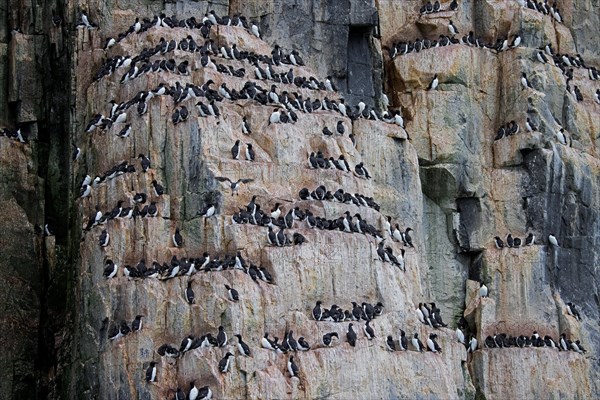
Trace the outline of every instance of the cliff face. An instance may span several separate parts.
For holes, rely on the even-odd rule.
[[[171,398],[177,388],[208,385],[216,398],[356,398],[369,393],[368,398],[594,398],[600,393],[598,302],[600,171],[600,106],[593,97],[599,86],[584,68],[574,68],[570,87],[579,86],[584,101],[565,91],[565,76],[552,64],[541,64],[535,50],[550,43],[557,53],[581,54],[589,67],[600,64],[594,28],[600,21],[600,6],[589,0],[561,3],[562,23],[510,1],[461,2],[459,9],[419,16],[420,1],[253,2],[225,0],[210,2],[87,2],[86,12],[99,29],[72,28],[79,15],[75,4],[41,10],[21,2],[3,13],[24,31],[3,36],[2,54],[10,66],[0,70],[10,83],[1,92],[10,94],[0,105],[7,127],[20,126],[31,135],[27,145],[0,136],[2,232],[1,280],[12,289],[3,293],[2,338],[10,350],[2,355],[1,397],[130,399]],[[175,102],[168,94],[147,99],[148,111],[138,116],[137,101],[125,111],[128,121],[85,133],[93,114],[110,115],[110,99],[122,104],[160,85],[201,85],[210,80],[240,92],[249,79],[268,90],[272,82],[255,80],[253,64],[211,55],[212,62],[245,69],[244,77],[227,76],[201,64],[200,54],[178,49],[149,59],[188,61],[190,75],[151,72],[120,84],[127,67],[93,83],[93,77],[107,57],[134,56],[166,39],[205,41],[198,29],[154,27],[130,36],[104,51],[105,39],[126,31],[136,18],[161,14],[200,18],[211,8],[221,15],[241,13],[259,25],[264,42],[242,27],[212,27],[210,36],[218,45],[269,56],[273,45],[299,50],[307,67],[275,66],[275,70],[309,78],[331,75],[341,92],[334,93],[277,83],[277,93],[296,92],[311,100],[342,97],[353,107],[361,100],[380,108],[382,83],[394,109],[401,109],[406,129],[390,123],[348,118],[335,111],[298,112],[297,123],[268,124],[275,107],[248,100],[217,102],[221,117],[201,117],[195,105],[205,97]],[[403,228],[413,227],[413,248],[384,236],[396,255],[405,249],[406,272],[377,258],[377,239],[370,235],[307,228],[307,221],[296,221],[287,234],[302,233],[307,243],[284,247],[268,246],[266,227],[232,223],[232,216],[255,196],[265,213],[281,202],[285,214],[295,206],[329,220],[356,213],[379,230],[388,214]],[[272,285],[235,269],[197,273],[166,280],[126,278],[123,266],[190,258],[233,256],[239,251],[246,261],[265,268],[273,277]],[[413,52],[390,59],[388,49],[398,42],[447,35],[450,19],[462,35],[472,30],[487,42],[520,34],[522,46],[500,52],[459,44]],[[359,339],[354,349],[345,340],[349,322],[315,322],[310,313],[317,300],[352,310],[351,302],[384,303],[384,312],[371,322],[376,339],[366,340],[363,321],[353,323]],[[483,349],[487,335],[531,336],[533,330],[558,340],[561,333],[584,344],[586,355],[543,348]],[[157,205],[158,217],[117,218],[82,232],[95,207],[109,213],[118,201],[133,208],[135,193],[144,193]],[[287,356],[260,347],[264,333],[281,338],[290,330],[310,344],[312,350],[295,354],[300,379],[288,377]],[[194,349],[174,360],[156,352],[163,343],[178,348],[184,337],[215,334],[222,325],[230,338],[227,346]],[[443,353],[386,352],[385,339],[390,334],[397,342],[401,329],[424,340],[435,332]],[[319,187],[372,197],[381,209],[319,200],[300,200],[299,190]],[[335,158],[343,154],[352,168],[363,161],[372,180],[333,169],[309,169],[308,154],[314,150]],[[136,169],[95,185],[89,197],[77,199],[84,175],[99,176],[125,160]],[[436,302],[448,327],[435,330],[420,323],[414,310],[422,301]],[[455,339],[454,327],[462,315],[481,347],[471,355]],[[497,249],[492,238],[510,233],[524,240],[529,232],[536,234],[534,246]],[[110,330],[124,319],[130,325],[136,315],[144,315],[142,330],[110,341]],[[498,127],[514,120],[520,127],[520,133],[494,141]],[[252,178],[232,197],[230,187],[214,178]],[[230,371],[223,375],[217,365],[228,350],[234,354]],[[52,224],[57,236],[34,235],[34,224]],[[157,383],[144,382],[145,371],[151,361],[157,361]],[[240,356],[233,334],[241,334],[253,356]],[[107,280],[102,274],[108,259],[118,264],[118,276]],[[328,348],[320,343],[323,334],[337,331],[341,340]],[[197,212],[207,203],[216,204],[216,216],[204,219]],[[172,113],[185,105],[190,118],[174,125]],[[582,313],[581,322],[567,314],[566,302],[575,302]],[[339,120],[345,126],[345,135],[324,136],[324,126],[335,132]],[[68,162],[72,142],[83,151],[78,161]],[[240,292],[240,302],[229,301],[225,283]],[[232,161],[231,146],[241,139],[241,159]],[[489,298],[478,297],[478,280],[487,283]],[[246,142],[253,145],[256,161],[245,161]],[[69,21],[58,28],[50,26],[53,13]],[[561,126],[569,134],[566,147],[555,136]],[[185,241],[176,248],[171,237],[178,227]],[[143,173],[138,154],[149,157],[151,168]],[[107,247],[97,244],[104,228],[111,236]],[[196,298],[190,306],[184,294],[190,282]],[[525,71],[533,88],[522,89],[520,74]],[[437,90],[426,90],[435,73],[440,81]],[[250,136],[241,133],[244,116],[252,128]],[[154,193],[153,179],[165,187],[164,195]],[[116,135],[129,123],[132,129],[127,138]],[[557,237],[560,248],[547,243],[550,232]],[[538,129],[526,132],[527,117]],[[58,77],[50,83],[43,74]]]

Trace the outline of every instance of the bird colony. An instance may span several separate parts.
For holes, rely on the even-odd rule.
[[[78,323],[87,328],[81,342],[99,346],[98,363],[86,369],[103,377],[91,390],[104,398],[157,398],[192,399],[229,398],[357,398],[367,392],[383,398],[421,393],[437,398],[460,397],[474,388],[462,364],[476,362],[477,354],[515,350],[534,353],[537,360],[564,358],[564,364],[584,364],[585,341],[570,334],[527,325],[506,328],[486,319],[499,293],[488,279],[467,283],[467,309],[463,315],[443,315],[429,286],[423,252],[426,239],[418,226],[423,217],[418,158],[405,127],[405,115],[383,96],[383,104],[374,108],[363,103],[347,104],[331,76],[319,77],[304,63],[300,52],[264,42],[256,23],[239,15],[219,16],[212,11],[201,17],[185,15],[137,18],[128,30],[108,38],[82,13],[78,35],[96,61],[87,94],[88,106],[73,148],[73,166],[80,190],[75,203],[81,218],[81,314],[88,317]],[[402,63],[402,59],[452,46],[467,46],[496,54],[520,50],[524,43],[518,32],[488,44],[449,20],[446,35],[392,44],[387,62]],[[586,69],[590,82],[598,79],[598,70],[586,64],[580,55],[558,54],[548,45],[532,54],[540,63],[553,63],[565,74],[568,93],[580,101],[595,93],[573,83],[573,69]],[[522,237],[495,238],[489,249],[503,252],[547,246],[554,252],[561,247],[553,234],[539,239],[524,230]],[[540,120],[523,112],[523,122],[504,122],[493,139],[530,134],[543,128]],[[459,1],[423,4],[420,13],[429,17],[460,11]],[[430,76],[420,90],[422,96],[434,96],[446,82],[443,72]],[[530,97],[540,88],[524,71],[509,77]],[[561,312],[575,325],[585,318],[571,301]],[[568,147],[569,135],[559,126],[554,140]],[[5,130],[4,134],[24,144],[26,137],[18,130]],[[560,24],[559,10],[551,7],[548,14]]]

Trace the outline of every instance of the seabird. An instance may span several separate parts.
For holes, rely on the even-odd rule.
[[[486,285],[482,282],[480,282],[480,286],[479,293],[480,297],[488,297],[488,289]]]
[[[418,333],[415,333],[411,341],[413,346],[416,350],[416,351],[423,352],[424,348],[423,344],[418,337]]]
[[[386,342],[386,346],[387,350],[392,352],[396,351],[396,349],[394,341],[392,336],[388,334]]]
[[[363,329],[364,333],[368,340],[371,340],[376,337],[375,336],[373,328],[369,325],[370,321],[367,321],[364,326]]]
[[[234,160],[236,160],[239,158],[240,150],[240,141],[238,138],[235,143],[231,150],[231,153]]]
[[[357,336],[352,327],[353,327],[353,324],[351,323],[350,322],[346,336],[348,343],[353,347],[357,346],[356,345],[356,342]]]
[[[576,307],[572,302],[568,302],[567,305],[567,310],[568,314],[572,316],[578,320],[581,320],[581,316],[580,316],[579,312]]]
[[[253,35],[260,39],[260,34],[258,26],[254,23],[252,23],[251,27],[251,31]]]
[[[235,302],[239,301],[239,294],[237,291],[226,284],[224,285],[228,293],[229,298],[230,300]]]
[[[529,80],[528,80],[525,72],[523,72],[522,75],[521,79],[521,83],[523,87],[522,89],[532,88],[531,84],[530,84]]]
[[[450,19],[448,26],[448,28],[450,32],[452,35],[456,35],[460,33],[459,32],[453,24],[453,23]]]
[[[537,127],[531,122],[529,118],[527,118],[526,123],[526,128],[528,132],[530,132],[537,131]]]
[[[242,126],[242,133],[248,135],[252,133],[249,122],[247,120],[245,116],[243,117]]]
[[[338,333],[334,332],[332,332],[324,335],[323,334],[322,341],[323,345],[329,347],[332,343],[333,338],[339,339],[339,337]]]
[[[228,338],[227,340],[227,335],[225,331],[223,326],[219,326],[218,330],[217,339],[217,343],[218,347],[223,347],[227,344]]]
[[[255,181],[253,180],[255,179],[243,178],[240,179],[235,182],[231,181],[229,178],[225,177],[215,177],[215,179],[221,182],[229,182],[232,193],[232,196],[236,193],[241,185],[242,184],[244,184]]]
[[[495,236],[495,244],[498,249],[500,249],[504,247],[504,243],[500,237],[499,236]]]
[[[299,371],[297,366],[294,362],[293,359],[295,358],[292,356],[291,355],[287,363],[287,365],[288,372],[289,372],[291,377],[297,377]]]
[[[534,237],[533,233],[529,233],[525,240],[525,246],[530,246],[534,244],[535,236]]]
[[[310,350],[310,345],[306,342],[304,337],[300,337],[298,340],[298,349],[301,351],[306,351]]]
[[[401,330],[400,331],[399,345],[401,351],[407,351],[408,347],[408,339],[407,339],[405,331]]]
[[[72,144],[73,148],[72,157],[72,161],[77,161],[79,158],[81,154],[81,149],[74,144]]]
[[[437,353],[437,349],[436,348],[433,340],[435,335],[434,334],[430,334],[426,342],[427,344],[427,351],[430,351],[434,353]]]
[[[268,338],[268,333],[265,333],[264,337],[261,340],[261,346],[266,349],[275,351],[276,349],[273,345],[273,344]]]
[[[321,301],[317,301],[315,306],[312,311],[313,318],[317,321],[320,321],[323,314],[323,310],[321,306],[322,302]]]
[[[107,231],[106,229],[104,230],[103,230],[99,238],[98,242],[101,247],[107,247],[110,241],[110,235]]]
[[[548,236],[548,240],[551,245],[555,247],[560,247],[558,243],[557,239],[552,233]]]
[[[145,155],[141,154],[139,154],[138,159],[139,157],[142,168],[143,172],[147,172],[151,165],[150,161]]]
[[[477,350],[478,344],[477,339],[473,336],[472,336],[468,344],[468,352],[471,353],[472,353]]]
[[[133,332],[141,330],[143,325],[142,318],[144,317],[141,315],[137,315],[133,321],[132,320],[132,325],[131,329]]]
[[[118,271],[118,266],[111,260],[107,260],[105,263],[105,267],[104,269],[103,276],[108,279],[113,278],[117,275]]]
[[[184,241],[182,236],[180,233],[179,228],[176,228],[175,232],[172,236],[172,240],[175,247],[182,247],[184,243]]]
[[[241,355],[245,356],[247,357],[251,355],[251,352],[249,347],[244,341],[243,343],[242,336],[239,334],[234,335],[237,337],[238,341],[237,347]]]
[[[225,374],[228,370],[230,366],[230,359],[233,355],[232,353],[228,352],[227,352],[223,358],[219,361],[218,366],[220,372]]]
[[[561,128],[557,133],[556,131],[556,136],[560,143],[564,145],[566,145],[568,144],[567,139],[564,128]]]
[[[146,371],[146,382],[156,382],[157,370],[156,366],[156,362],[152,361],[151,361]]]
[[[509,233],[506,239],[507,244],[509,248],[512,248],[514,245],[514,241],[512,235]]]
[[[192,285],[192,280],[188,281],[187,289],[185,291],[185,296],[187,301],[190,305],[194,303],[195,297],[194,290],[193,292]]]
[[[433,79],[430,83],[427,90],[434,90],[438,87],[439,81],[437,75],[438,74],[435,74]]]
[[[159,184],[156,180],[153,180],[152,183],[155,193],[156,196],[161,196],[164,194],[164,190],[163,186]]]
[[[92,187],[90,185],[86,184],[84,184],[81,188],[79,197],[82,198],[88,197],[91,193],[91,191]]]
[[[214,215],[216,210],[215,205],[208,203],[203,206],[203,207],[198,213],[198,215],[208,218]]]
[[[465,344],[465,337],[463,331],[459,328],[461,327],[457,327],[455,332],[457,341],[460,343]]]
[[[246,160],[250,161],[254,161],[255,159],[255,152],[252,146],[252,144],[248,143],[247,144],[246,152],[245,154]]]

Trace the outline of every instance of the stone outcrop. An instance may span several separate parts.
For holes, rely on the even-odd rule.
[[[573,81],[585,98],[580,103],[565,88],[565,77],[555,65],[538,63],[535,50],[550,42],[558,53],[581,54],[588,65],[600,66],[596,31],[600,18],[600,7],[591,0],[561,1],[564,24],[510,1],[462,1],[459,10],[419,16],[421,2],[355,1],[250,2],[233,0],[186,2],[88,1],[86,12],[100,29],[74,29],[79,5],[49,2],[41,8],[15,1],[0,13],[20,33],[3,26],[0,43],[0,77],[2,126],[20,126],[30,137],[25,145],[0,136],[0,203],[2,207],[0,281],[9,288],[2,296],[0,340],[8,349],[0,359],[0,397],[130,399],[171,398],[178,387],[210,385],[215,398],[372,398],[595,398],[600,392],[598,298],[600,171],[600,106],[592,99],[599,82],[589,80],[585,69],[575,69]],[[85,134],[86,125],[95,113],[109,114],[111,99],[122,103],[160,85],[214,82],[240,92],[247,80],[256,80],[250,63],[213,57],[214,62],[247,70],[241,79],[201,67],[199,55],[180,50],[152,57],[189,61],[190,76],[153,72],[120,84],[125,68],[94,83],[92,78],[107,56],[138,54],[163,38],[203,40],[198,30],[157,28],[129,36],[108,51],[102,50],[106,38],[127,30],[136,17],[160,14],[200,17],[213,8],[219,15],[242,13],[260,26],[263,41],[238,26],[213,28],[210,36],[218,43],[268,56],[275,43],[287,51],[298,50],[308,66],[292,68],[295,76],[333,77],[341,92],[314,91],[280,83],[277,88],[315,99],[344,97],[352,107],[360,100],[380,107],[382,85],[394,109],[401,109],[407,129],[380,121],[352,120],[332,111],[300,112],[295,124],[267,124],[274,107],[247,100],[218,102],[222,117],[199,117],[194,98],[175,105],[170,95],[149,99],[147,113],[139,117],[134,106],[127,110],[130,137],[117,137],[124,124]],[[378,259],[375,237],[309,228],[299,220],[291,230],[307,237],[303,246],[269,247],[266,228],[232,223],[232,216],[254,196],[265,212],[281,202],[285,211],[297,206],[329,219],[356,212],[378,229],[388,214],[403,227],[413,227],[414,249],[386,239],[396,254],[405,249],[406,272]],[[236,269],[168,279],[127,279],[122,266],[201,256],[204,251],[223,257],[240,251],[247,261],[266,268],[274,277],[271,285]],[[520,33],[523,45],[499,53],[458,44],[390,58],[387,50],[397,41],[445,36],[451,19],[463,35],[472,30],[487,42]],[[359,339],[354,349],[345,340],[348,323],[315,322],[310,313],[317,300],[349,309],[353,301],[385,304],[384,313],[371,322],[377,338],[368,341],[362,331],[363,322],[354,322]],[[488,334],[531,335],[533,330],[558,340],[561,332],[585,345],[586,355],[543,348],[486,349],[482,346]],[[134,194],[143,192],[158,205],[157,218],[114,219],[87,232],[81,230],[96,205],[109,212],[119,200],[132,207]],[[313,347],[295,356],[300,379],[288,377],[287,357],[259,347],[264,332],[281,338],[290,329]],[[231,342],[224,348],[197,348],[174,360],[156,354],[162,343],[177,347],[187,335],[214,334],[223,325]],[[299,190],[320,185],[373,197],[381,209],[299,198]],[[387,334],[398,340],[400,329],[425,339],[436,332],[443,353],[389,352],[384,348]],[[309,169],[308,153],[319,150],[333,156],[344,155],[352,167],[362,161],[373,177],[369,181],[334,169]],[[82,177],[99,175],[125,160],[137,169],[99,184],[88,198],[77,199]],[[422,301],[436,301],[449,328],[434,329],[420,323],[414,310]],[[493,237],[510,233],[522,239],[531,231],[537,237],[533,247],[495,249]],[[462,315],[481,347],[472,354],[456,341],[454,327]],[[137,314],[144,315],[144,329],[112,341],[107,332],[122,320],[130,323]],[[254,146],[256,161],[231,160],[230,148],[237,139]],[[522,132],[494,141],[497,128],[514,119]],[[254,179],[234,194],[217,176]],[[227,350],[235,354],[230,372],[221,374],[216,366]],[[173,125],[170,114],[183,104],[190,112],[189,120]],[[144,382],[144,372],[150,361],[157,361],[158,383]],[[235,345],[237,332],[251,348],[252,357],[241,357]],[[102,277],[107,258],[120,266],[116,279]],[[321,336],[336,331],[342,340],[328,348],[319,343]],[[216,203],[216,216],[201,218],[197,211],[206,203]],[[334,131],[338,120],[344,123],[346,135],[323,136],[323,126]],[[35,235],[34,226],[51,225],[57,236]],[[569,300],[581,308],[581,322],[566,313]],[[232,285],[241,295],[237,304],[228,299],[224,284]],[[141,153],[149,157],[152,167],[144,174],[136,157]],[[190,281],[196,296],[195,304],[188,304],[183,293]],[[108,247],[97,245],[102,228],[111,233]],[[81,158],[70,162],[71,142],[82,148]],[[562,126],[568,134],[568,146],[561,145],[555,135]],[[171,236],[179,227],[185,246],[174,247]],[[519,76],[525,71],[534,88],[522,89]],[[489,286],[489,298],[478,297],[480,280]],[[441,83],[435,92],[426,89],[436,72]],[[166,194],[155,196],[151,181],[163,184]],[[242,117],[253,127],[250,136],[241,133]],[[525,132],[526,117],[537,125],[536,132]],[[548,233],[556,234],[560,247],[548,245]],[[65,23],[55,28],[50,17],[59,14]]]

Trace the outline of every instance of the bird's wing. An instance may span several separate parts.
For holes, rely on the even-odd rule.
[[[239,180],[238,179],[238,183],[240,182],[245,184],[246,183],[253,182],[254,180],[255,179],[247,178],[243,178]]]
[[[215,177],[215,179],[221,182],[227,182],[225,181],[232,183],[233,183],[229,178],[225,177]]]

